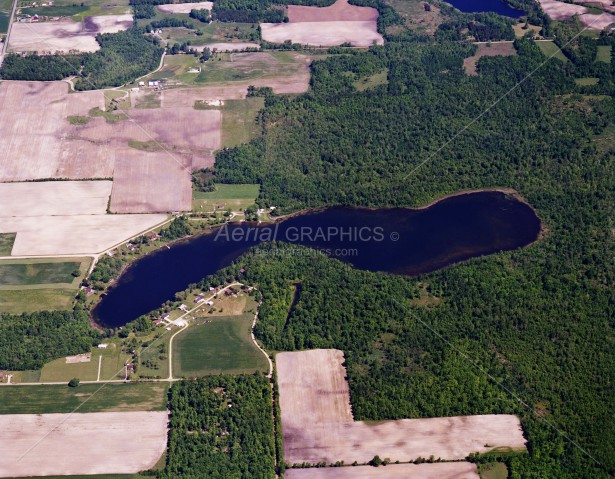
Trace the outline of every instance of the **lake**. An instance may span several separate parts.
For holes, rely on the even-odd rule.
[[[447,2],[463,12],[469,13],[480,12],[494,12],[507,17],[518,18],[526,14],[524,11],[515,9],[502,0],[447,0]]]
[[[479,256],[526,246],[536,240],[542,225],[534,212],[527,204],[501,192],[487,191],[449,197],[423,209],[372,209],[341,207],[333,207],[292,217],[274,224],[258,225],[247,223],[228,224],[212,233],[194,237],[176,244],[169,249],[164,248],[135,262],[120,278],[94,310],[94,319],[105,327],[118,327],[160,306],[163,302],[174,298],[175,293],[228,265],[250,247],[266,241],[283,241],[319,249],[329,256],[345,261],[360,269],[404,275],[414,275],[430,272],[456,262]]]

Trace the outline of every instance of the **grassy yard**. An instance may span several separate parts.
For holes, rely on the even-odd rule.
[[[16,233],[0,233],[0,256],[10,256],[14,242],[16,237]]]
[[[168,384],[164,383],[102,383],[100,384],[85,384],[73,389],[63,385],[37,386],[0,386],[0,414],[33,414],[56,413],[70,413],[80,406],[78,412],[147,411],[158,411],[166,409]]]
[[[611,51],[612,47],[609,45],[602,45],[597,47],[597,50],[596,61],[598,61],[606,63],[611,63],[611,56],[612,52]]]
[[[213,374],[232,374],[251,373],[268,370],[268,363],[262,352],[253,343],[250,335],[253,316],[252,312],[239,315],[212,317],[208,320],[204,318],[196,320],[184,331],[176,336],[174,340],[174,352],[173,360],[174,376],[194,377]]]
[[[71,290],[53,289],[4,290],[0,289],[0,313],[16,314],[47,310],[51,311],[68,310],[72,309],[72,302],[77,292]]]
[[[216,209],[224,210],[230,208],[235,211],[242,210],[254,204],[255,200],[259,193],[259,184],[240,184],[236,185],[216,184],[216,191],[210,192],[203,192],[193,191],[193,209],[200,211],[212,211]]]
[[[544,55],[549,58],[552,57],[560,60],[563,62],[567,62],[568,60],[558,47],[553,41],[549,40],[539,41],[535,42],[539,47]]]

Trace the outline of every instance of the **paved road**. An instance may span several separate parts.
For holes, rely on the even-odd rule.
[[[13,0],[13,6],[9,20],[7,34],[3,43],[2,48],[0,52],[0,67],[2,64],[7,50],[13,23],[13,18],[14,18],[18,2],[18,0]]]

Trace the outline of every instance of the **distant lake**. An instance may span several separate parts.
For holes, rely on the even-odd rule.
[[[501,192],[487,191],[450,197],[423,209],[411,209],[399,208],[374,210],[362,208],[334,207],[295,216],[274,224],[255,225],[244,222],[226,225],[217,231],[180,242],[168,249],[164,248],[137,261],[126,271],[94,310],[94,317],[98,323],[107,327],[121,326],[156,308],[189,285],[227,266],[249,248],[260,243],[275,240],[304,245],[351,264],[356,268],[405,275],[414,275],[430,272],[456,262],[479,256],[526,246],[537,239],[541,226],[540,220],[527,204]]]
[[[446,0],[447,2],[463,12],[469,13],[480,12],[494,12],[507,17],[516,18],[523,16],[526,12],[514,8],[502,0]]]

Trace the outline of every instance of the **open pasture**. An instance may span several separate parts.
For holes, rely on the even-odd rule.
[[[565,63],[569,60],[567,58],[555,43],[551,40],[541,40],[535,42],[545,56],[551,58],[555,58]]]
[[[284,23],[275,24],[271,23],[261,23],[262,39],[272,43],[283,43],[289,40],[293,43],[318,47],[336,46],[345,43],[349,43],[353,46],[362,47],[368,47],[374,44],[382,45],[384,41],[382,37],[377,31],[376,21],[331,21],[327,22],[314,22]]]
[[[75,291],[66,289],[57,289],[54,284],[54,288],[40,289],[8,289],[0,288],[0,313],[15,314],[28,313],[38,311],[67,311],[72,309],[73,302],[75,295]]]
[[[414,464],[390,464],[385,467],[377,467],[367,466],[332,468],[333,467],[301,469],[288,469],[285,473],[285,479],[405,479],[409,478],[416,479],[479,479],[476,469],[476,465],[466,462],[452,462],[454,463]]]
[[[83,22],[66,19],[59,21],[35,23],[24,23],[18,22],[13,25],[9,46],[9,51],[18,52],[25,51],[43,53],[68,52],[72,51],[85,52],[96,52],[100,47],[95,38],[98,33],[113,33],[131,28],[133,22],[131,13],[121,15],[86,16]]]
[[[77,388],[71,388],[65,385],[18,386],[20,385],[0,386],[0,414],[29,414],[68,413],[78,408],[80,413],[93,412],[159,411],[166,410],[168,384],[163,383],[143,382],[132,383],[82,384]]]
[[[153,467],[165,450],[167,437],[167,411],[155,412],[123,412],[28,415],[20,414],[0,416],[0,437],[4,446],[0,477],[35,476],[57,474],[73,475],[78,474],[135,473]],[[131,437],[138,438],[138,447],[131,447],[127,452],[127,439]]]
[[[580,15],[589,11],[586,7],[563,2],[556,0],[538,0],[538,1],[546,15],[553,20],[560,21],[569,19],[576,15]]]
[[[30,259],[0,260],[0,289],[21,289],[25,286],[33,287],[34,286],[47,288],[51,287],[64,288],[75,290],[79,284],[80,278],[85,274],[90,263],[90,258],[73,258],[70,260],[55,258],[47,259]],[[73,276],[73,273],[80,272],[78,276]],[[19,288],[11,288],[14,286],[19,286]]]
[[[597,46],[597,50],[596,61],[607,63],[611,63],[612,49],[613,48],[609,45],[599,45],[601,46]]]
[[[30,216],[105,214],[112,186],[112,181],[64,181],[56,182],[0,183],[0,203],[2,207],[0,217],[13,216],[25,217]]]
[[[169,4],[163,4],[156,7],[161,12],[165,13],[178,14],[176,13],[185,14],[189,14],[193,10],[203,10],[203,9],[211,11],[213,8],[213,2],[204,1],[206,2],[185,3]]]
[[[427,458],[462,459],[472,452],[486,453],[495,449],[512,450],[524,450],[525,442],[519,419],[512,415],[484,415],[419,419],[408,419],[372,422],[353,420],[343,355],[339,350],[313,350],[288,353],[279,353],[276,357],[284,447],[284,458],[290,464],[307,462],[312,464],[323,462],[330,464],[338,461],[366,463],[376,455],[395,461],[411,461],[419,457]]]
[[[350,5],[348,0],[337,0],[333,5],[326,7],[318,7],[294,5],[289,5],[287,15],[290,23],[307,22],[322,22],[345,21],[377,21],[378,17],[378,12],[375,8]]]
[[[242,210],[254,204],[259,192],[259,184],[241,184],[235,185],[217,184],[214,192],[203,192],[193,191],[193,208],[198,211],[204,211],[225,210],[229,208],[234,211]]]
[[[481,57],[488,56],[510,56],[518,54],[512,42],[492,42],[490,43],[483,43],[477,44],[477,48],[476,53],[472,56],[464,59],[464,65],[466,74],[474,76],[478,74],[477,68],[477,64]]]

